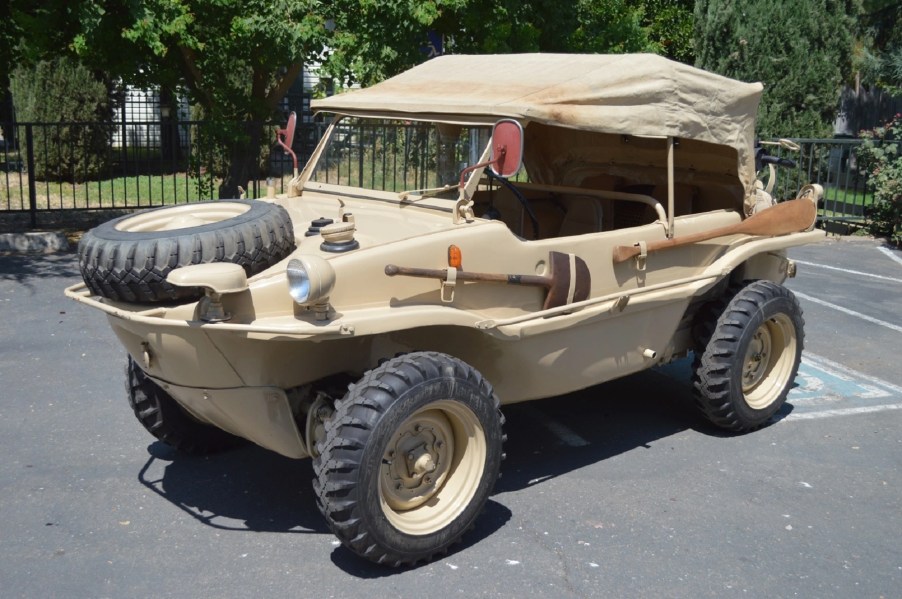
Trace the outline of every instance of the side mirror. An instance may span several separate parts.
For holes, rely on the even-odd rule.
[[[492,131],[492,148],[491,161],[489,165],[493,173],[502,178],[508,178],[517,174],[521,167],[523,154],[523,129],[520,123],[511,119],[502,119],[495,124]]]
[[[293,160],[294,171],[296,172],[298,168],[297,158],[295,154],[291,149],[295,133],[297,118],[296,112],[292,111],[289,115],[288,121],[284,129],[276,128],[276,142],[284,149],[285,153],[291,156]]]
[[[490,161],[467,167],[461,171],[459,186],[464,187],[466,174],[481,168],[488,166],[495,175],[504,178],[508,178],[515,175],[521,169],[523,153],[523,129],[519,122],[511,119],[501,119],[494,125],[492,133]]]

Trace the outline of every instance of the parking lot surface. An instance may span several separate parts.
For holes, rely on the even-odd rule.
[[[505,408],[508,437],[503,475],[478,525],[449,556],[415,568],[392,570],[370,565],[337,544],[315,507],[309,461],[293,461],[252,446],[209,458],[181,457],[151,438],[135,420],[124,398],[124,354],[102,315],[63,298],[62,289],[80,280],[74,255],[0,255],[0,489],[0,577],[3,597],[628,597],[902,597],[902,307],[902,254],[871,240],[832,239],[790,252],[799,265],[799,276],[788,283],[806,311],[806,349],[797,384],[777,422],[748,435],[726,435],[711,427],[693,411],[686,361],[565,396]]]

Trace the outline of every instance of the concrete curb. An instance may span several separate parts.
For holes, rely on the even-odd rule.
[[[0,233],[0,251],[29,252],[52,253],[69,251],[71,247],[67,238],[62,232],[49,232],[7,233]]]

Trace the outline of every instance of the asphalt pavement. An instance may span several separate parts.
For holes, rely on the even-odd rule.
[[[293,461],[250,445],[209,459],[179,456],[149,436],[130,413],[124,393],[124,354],[102,315],[63,298],[63,288],[80,280],[74,254],[11,254],[0,257],[0,557],[0,596],[7,597],[750,597],[902,597],[902,307],[902,254],[871,240],[835,239],[791,251],[800,275],[788,283],[805,309],[806,349],[796,386],[776,423],[748,435],[725,435],[693,412],[685,361],[568,396],[506,407],[508,441],[502,478],[475,530],[447,557],[411,569],[391,570],[363,562],[341,546],[328,531],[314,504],[309,461]]]

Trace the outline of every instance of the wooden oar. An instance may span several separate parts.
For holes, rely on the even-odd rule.
[[[736,224],[675,238],[648,242],[646,251],[651,252],[701,242],[725,236],[740,234],[759,236],[774,236],[798,232],[810,227],[816,218],[816,205],[810,199],[800,198],[781,203],[755,214]],[[613,253],[613,263],[620,263],[640,254],[640,248],[636,245],[631,246],[616,246]]]
[[[493,282],[517,285],[545,287],[548,291],[543,308],[547,309],[587,299],[590,292],[591,282],[589,270],[584,260],[577,256],[573,256],[575,267],[571,269],[570,255],[559,252],[549,252],[550,270],[549,275],[506,274],[473,272],[458,270],[456,274],[456,281]],[[385,275],[392,276],[398,275],[445,280],[448,274],[446,269],[431,269],[399,266],[389,263],[384,269]]]

